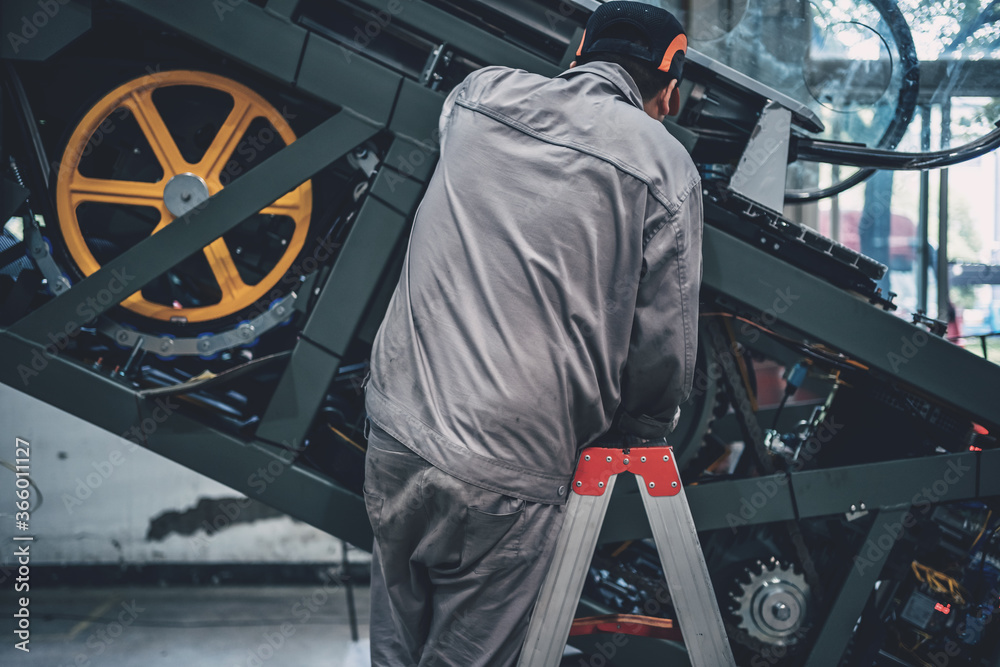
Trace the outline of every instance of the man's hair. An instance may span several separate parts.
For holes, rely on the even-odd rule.
[[[602,52],[596,52],[582,55],[577,58],[577,64],[581,65],[596,61],[603,61],[615,63],[623,67],[633,79],[639,89],[643,102],[649,102],[675,78],[670,75],[658,69],[651,64],[632,57],[616,53]],[[641,31],[631,26],[618,24],[603,32],[600,37],[623,39],[633,43],[644,49],[650,49],[649,41]]]

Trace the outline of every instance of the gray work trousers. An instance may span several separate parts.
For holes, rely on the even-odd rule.
[[[529,617],[553,554],[556,539],[564,517],[564,507],[529,502],[467,484],[435,468],[375,424],[370,422],[364,491],[367,510],[375,536],[372,564],[370,640],[373,667],[503,667],[515,664],[526,633]]]

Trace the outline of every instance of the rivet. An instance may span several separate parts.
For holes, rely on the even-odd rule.
[[[599,482],[598,484],[599,488],[603,488],[604,486],[604,482]]]
[[[865,502],[860,504],[860,509],[863,510],[867,509],[866,508]]]
[[[582,481],[577,481],[576,484],[577,487],[582,487]]]
[[[678,486],[678,483],[675,481],[671,483],[671,485],[674,489],[675,488]]]
[[[623,461],[624,464],[627,465],[629,464],[629,459],[627,458],[626,457]]]
[[[666,454],[663,458],[664,461],[669,461],[669,456],[667,455]]]
[[[655,488],[655,483],[653,482],[649,482],[648,486],[650,487],[648,488]]]
[[[856,511],[857,509],[856,505],[854,505],[852,504],[850,509],[851,509],[852,512]]]
[[[586,461],[590,461],[591,459],[590,455],[585,455],[585,459]]]
[[[644,456],[642,456],[640,460],[642,462],[646,462],[646,457]]]
[[[612,462],[612,457],[610,456],[609,455],[606,459],[607,462]]]

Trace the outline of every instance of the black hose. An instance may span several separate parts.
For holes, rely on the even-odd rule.
[[[892,120],[875,147],[891,151],[903,136],[916,111],[919,91],[919,63],[911,31],[895,0],[869,0],[888,26],[896,45],[903,70],[901,83],[897,96],[896,111]],[[872,168],[864,168],[840,182],[826,188],[809,190],[788,190],[785,194],[785,202],[800,204],[815,201],[838,194],[862,182],[871,176],[876,170]]]
[[[926,170],[946,167],[978,157],[1000,147],[1000,127],[978,139],[960,146],[933,152],[900,152],[869,148],[855,145],[805,139],[799,142],[797,154],[802,159],[842,165],[879,169],[900,170]]]

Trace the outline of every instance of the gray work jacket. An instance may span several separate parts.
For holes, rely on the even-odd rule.
[[[678,407],[691,390],[695,360],[703,225],[700,178],[687,152],[661,124],[644,113],[638,88],[624,69],[614,63],[596,62],[571,69],[553,78],[499,66],[476,70],[448,96],[440,120],[442,154],[415,217],[402,273],[373,346],[365,403],[370,419],[435,466],[466,482],[534,502],[564,503],[580,450],[611,428],[644,437],[662,437],[673,427]]]

